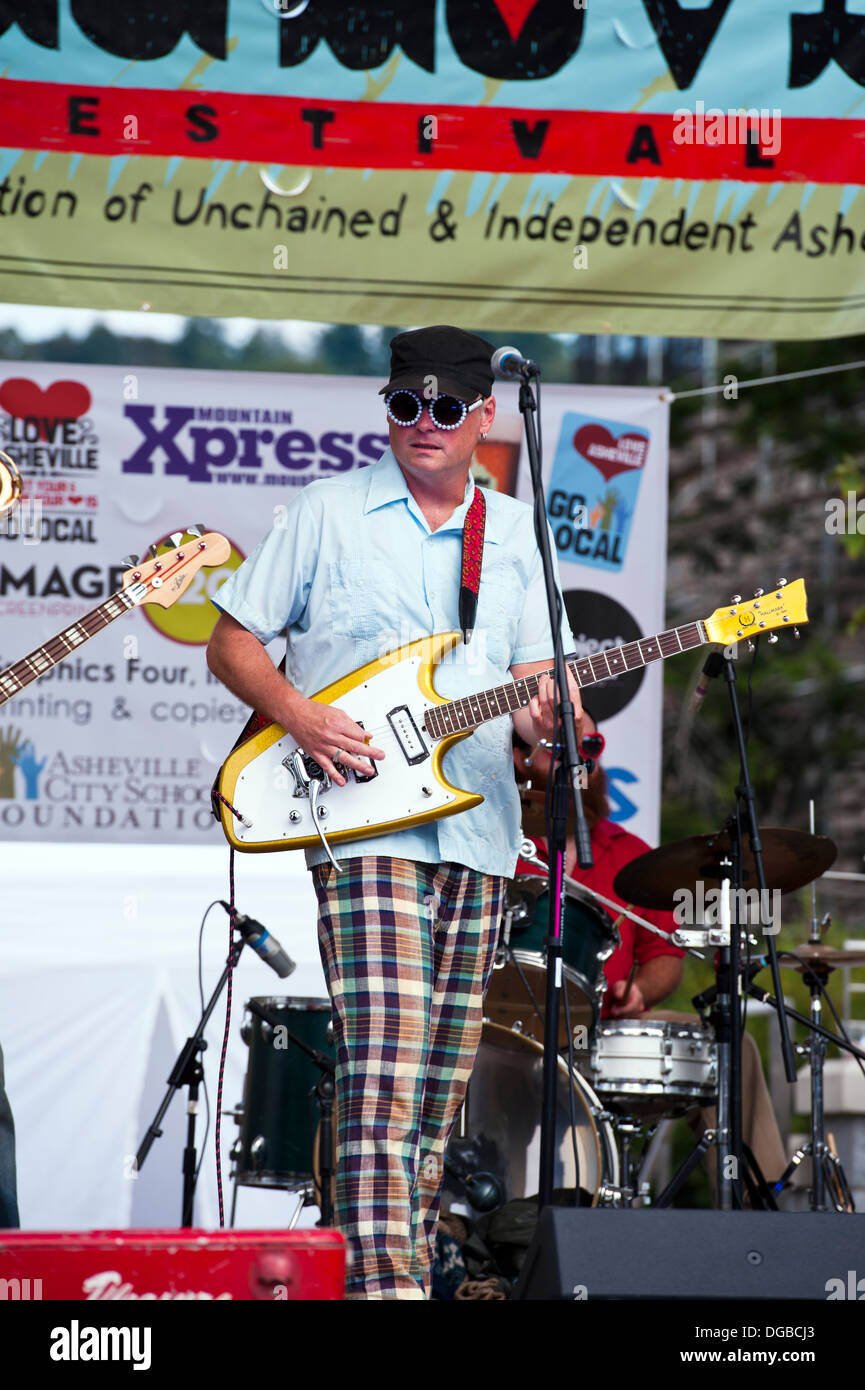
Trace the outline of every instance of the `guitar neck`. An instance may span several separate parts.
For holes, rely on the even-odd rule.
[[[566,663],[578,686],[584,688],[704,644],[708,639],[703,622],[694,622],[585,658],[567,657]],[[510,714],[523,707],[537,694],[541,677],[553,669],[521,678],[494,688],[432,707],[426,711],[425,727],[434,738],[442,738],[449,734],[471,730],[488,721]]]
[[[44,675],[87,641],[134,606],[133,588],[137,589],[141,586],[131,586],[113,594],[109,598],[44,644],[0,673],[0,707],[10,700],[23,688]]]

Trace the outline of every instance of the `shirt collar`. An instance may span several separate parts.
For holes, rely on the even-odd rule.
[[[407,485],[405,477],[392,451],[389,447],[377,462],[369,468],[369,484],[363,512],[367,513],[396,502],[404,501],[413,514],[420,519],[421,515]],[[439,531],[462,530],[468,508],[474,498],[475,486],[473,478],[469,474],[463,503],[456,509],[448,521]],[[490,494],[487,490],[484,494],[488,504],[486,518],[485,539],[498,544],[502,538],[498,514],[489,504]]]

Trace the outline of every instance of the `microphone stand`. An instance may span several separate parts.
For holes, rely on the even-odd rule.
[[[184,1085],[189,1087],[187,1141],[183,1156],[183,1182],[181,1228],[188,1229],[193,1225],[193,1210],[196,1176],[195,1124],[198,1106],[198,1088],[204,1076],[200,1056],[207,1046],[203,1033],[230,974],[236,967],[245,944],[242,936],[232,943],[224,970],[201,1017],[193,1035],[186,1040],[168,1079],[168,1089],[158,1110],[147,1130],[135,1157],[134,1170],[140,1172],[154,1141],[162,1135],[161,1123],[176,1092]]]
[[[556,702],[555,728],[562,737],[557,749],[554,735],[554,765],[547,826],[549,854],[549,924],[546,945],[547,960],[541,1132],[538,1203],[540,1210],[552,1204],[556,1146],[556,1109],[558,1070],[558,1023],[562,970],[562,901],[569,795],[573,803],[578,861],[582,868],[592,867],[591,841],[582,803],[581,787],[584,764],[577,747],[574,706],[569,696],[561,631],[561,603],[556,582],[544,499],[541,454],[535,419],[538,406],[530,381],[541,374],[535,363],[523,361],[520,370],[519,408],[523,417],[534,500],[535,530],[542,562],[554,655]]]
[[[724,674],[729,690],[731,710],[740,764],[740,781],[736,788],[736,798],[744,806],[749,842],[755,865],[761,908],[768,900],[762,853],[762,844],[757,819],[755,795],[751,781],[741,716],[736,691],[736,676],[733,660],[725,657]],[[778,1002],[777,1012],[786,1079],[792,1085],[797,1078],[793,1051],[783,1007],[783,992],[774,933],[770,931],[768,935],[768,949],[774,993]],[[733,965],[738,967],[738,934],[735,934],[736,952]],[[735,829],[739,830],[739,817],[737,813]],[[741,838],[737,847],[741,856]]]

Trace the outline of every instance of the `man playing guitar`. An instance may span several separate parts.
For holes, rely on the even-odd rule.
[[[284,728],[337,784],[373,774],[383,756],[374,729],[362,729],[345,712],[307,697],[393,645],[451,629],[473,629],[474,637],[439,668],[437,687],[451,698],[471,694],[480,686],[549,669],[553,648],[530,506],[476,487],[469,475],[473,449],[494,422],[492,345],[455,327],[440,326],[398,334],[392,341],[391,377],[384,389],[391,446],[374,466],[308,485],[291,499],[286,517],[217,593],[221,614],[208,647],[209,667],[238,697]],[[306,851],[319,904],[319,945],[334,1012],[338,1100],[337,1222],[352,1246],[349,1298],[429,1298],[445,1149],[481,1040],[483,994],[493,965],[504,882],[514,874],[520,839],[519,803],[511,762],[511,724],[504,720],[480,728],[446,755],[453,776],[484,795],[483,803],[459,815],[336,846],[342,871],[337,872],[322,849]],[[552,734],[553,682],[545,676],[530,703],[513,714],[513,728],[532,744]],[[264,646],[283,630],[288,640],[286,678],[275,668]],[[459,601],[474,575],[475,614]],[[579,691],[569,675],[570,694],[579,720]]]

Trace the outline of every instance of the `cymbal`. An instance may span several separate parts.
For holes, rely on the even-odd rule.
[[[821,967],[832,970],[836,968],[865,966],[865,950],[850,950],[832,947],[821,944],[804,943],[793,948],[799,960],[790,959],[786,953],[779,953],[779,964],[784,967],[798,969],[802,974],[808,966]]]
[[[649,909],[670,910],[675,907],[674,893],[684,888],[692,890],[702,881],[706,893],[720,886],[722,874],[721,861],[730,857],[732,847],[727,831],[710,835],[689,837],[648,852],[624,866],[614,880],[615,893],[623,900]],[[767,889],[786,893],[801,887],[822,875],[836,859],[837,848],[831,839],[797,830],[774,827],[761,829],[763,863]],[[746,840],[743,850],[743,888],[756,890],[758,886],[754,861]]]

